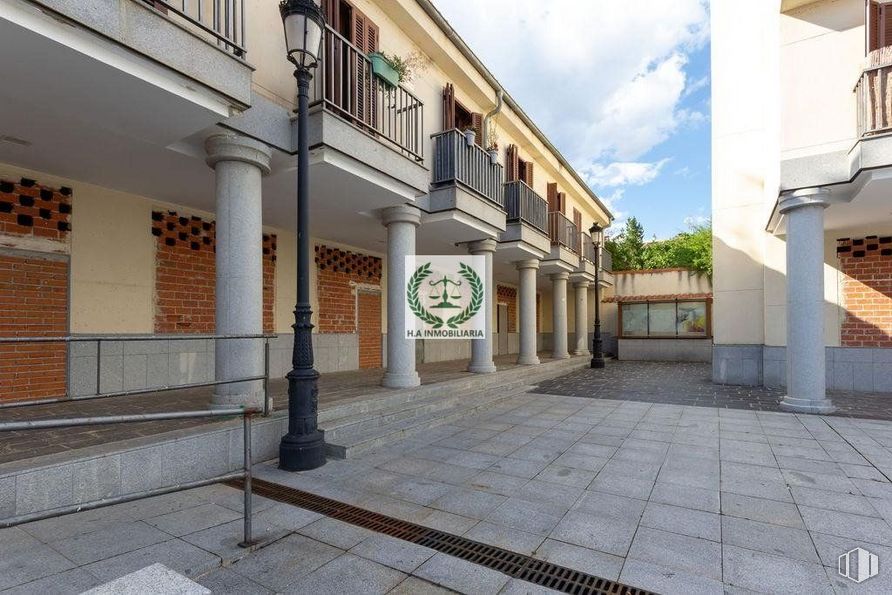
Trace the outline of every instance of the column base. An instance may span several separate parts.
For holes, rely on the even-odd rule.
[[[318,468],[326,464],[324,430],[317,430],[312,434],[300,437],[299,440],[291,441],[286,434],[280,443],[278,468],[287,471],[304,471]]]
[[[572,354],[572,355],[577,356],[589,356],[590,352],[586,349],[582,350],[574,350]]]
[[[780,408],[785,411],[800,413],[828,414],[835,411],[835,408],[829,399],[817,399],[797,398],[787,395],[780,401]]]
[[[566,359],[570,358],[570,357],[569,353],[564,352],[566,353],[552,353],[552,359]]]
[[[223,394],[213,393],[209,408],[212,409],[229,409],[239,407],[253,408],[262,409],[264,405],[264,396],[262,391],[254,391],[237,394]]]
[[[472,363],[468,366],[468,372],[480,374],[484,374],[493,373],[497,371],[497,367],[492,363]]]
[[[382,379],[381,385],[388,388],[411,388],[419,386],[421,383],[419,375],[415,372],[405,374],[401,373],[397,373],[385,372],[385,373]]]
[[[520,365],[536,365],[540,364],[540,360],[536,355],[528,356],[522,355],[518,357],[517,364]]]

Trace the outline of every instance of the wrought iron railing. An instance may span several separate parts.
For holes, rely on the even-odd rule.
[[[149,5],[175,19],[183,21],[187,27],[194,27],[201,33],[211,36],[221,48],[241,58],[246,57],[245,32],[246,27],[245,6],[246,0],[137,0]]]
[[[867,59],[867,66],[863,71],[855,88],[857,106],[858,130],[859,137],[883,133],[892,131],[892,47],[885,47],[869,52]]]
[[[508,222],[523,221],[547,233],[548,217],[547,202],[523,181],[517,180],[504,184],[505,198],[505,205]]]
[[[453,129],[433,135],[434,144],[433,185],[442,185],[461,183],[504,209],[505,205],[505,196],[503,190],[503,169],[501,165],[492,161],[488,153],[475,143],[468,143],[465,135],[457,129]]]
[[[612,254],[606,249],[602,247],[600,254],[600,268],[604,271],[608,272],[612,272]]]
[[[548,230],[552,245],[561,245],[578,254],[580,253],[579,245],[580,241],[580,235],[577,226],[562,213],[558,211],[553,211],[548,213]]]
[[[595,263],[595,250],[591,235],[586,232],[581,232],[580,234],[581,254],[582,258],[592,263]]]
[[[362,51],[333,29],[326,26],[323,47],[322,64],[313,80],[314,86],[311,105],[321,104],[329,111],[345,119],[370,135],[383,141],[404,155],[419,162],[423,161],[424,103],[402,85],[390,86],[373,73],[371,60]]]

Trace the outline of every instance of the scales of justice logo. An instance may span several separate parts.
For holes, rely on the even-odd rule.
[[[483,310],[485,295],[485,258],[481,256],[412,256],[406,258],[407,294],[406,323],[406,337],[412,339],[435,338],[456,339],[481,338],[485,337],[485,321]]]

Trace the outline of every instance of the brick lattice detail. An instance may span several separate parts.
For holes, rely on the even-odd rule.
[[[215,330],[215,223],[196,216],[184,216],[174,211],[152,211],[152,233],[156,239],[155,302],[155,332],[160,334],[171,333],[188,333],[213,334]],[[263,332],[274,332],[276,236],[263,234]]]
[[[848,347],[869,347],[892,348],[892,237],[868,236],[862,239],[839,239],[837,249],[840,269],[843,274],[842,291],[846,314],[841,330],[841,345]]]
[[[68,329],[68,257],[47,258],[24,252],[20,255],[0,254],[0,336],[66,336]],[[64,343],[0,344],[0,400],[5,399],[60,397],[66,394],[67,347]]]
[[[508,315],[508,327],[507,332],[512,333],[517,332],[516,326],[517,312],[517,289],[509,286],[497,285],[497,303],[507,305]]]
[[[65,187],[54,189],[41,185],[30,179],[23,178],[17,182],[0,180],[0,234],[15,236],[30,236],[60,241],[67,241],[71,229],[72,195],[71,189]]]

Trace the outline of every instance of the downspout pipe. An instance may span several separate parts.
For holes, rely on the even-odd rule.
[[[498,87],[497,94],[497,100],[495,108],[486,114],[483,120],[482,128],[483,140],[482,138],[484,148],[489,149],[489,141],[490,135],[489,131],[492,120],[494,116],[501,112],[504,101],[504,90]]]
[[[415,0],[424,11],[442,31],[449,40],[453,42],[462,54],[488,83],[495,89],[503,88],[494,76],[446,20],[430,0]],[[559,150],[551,143],[545,135],[509,94],[504,93],[504,102],[532,131],[546,147],[550,151],[556,156],[560,162],[571,174],[608,217],[608,224],[613,221],[614,217],[600,199],[569,163]]]

